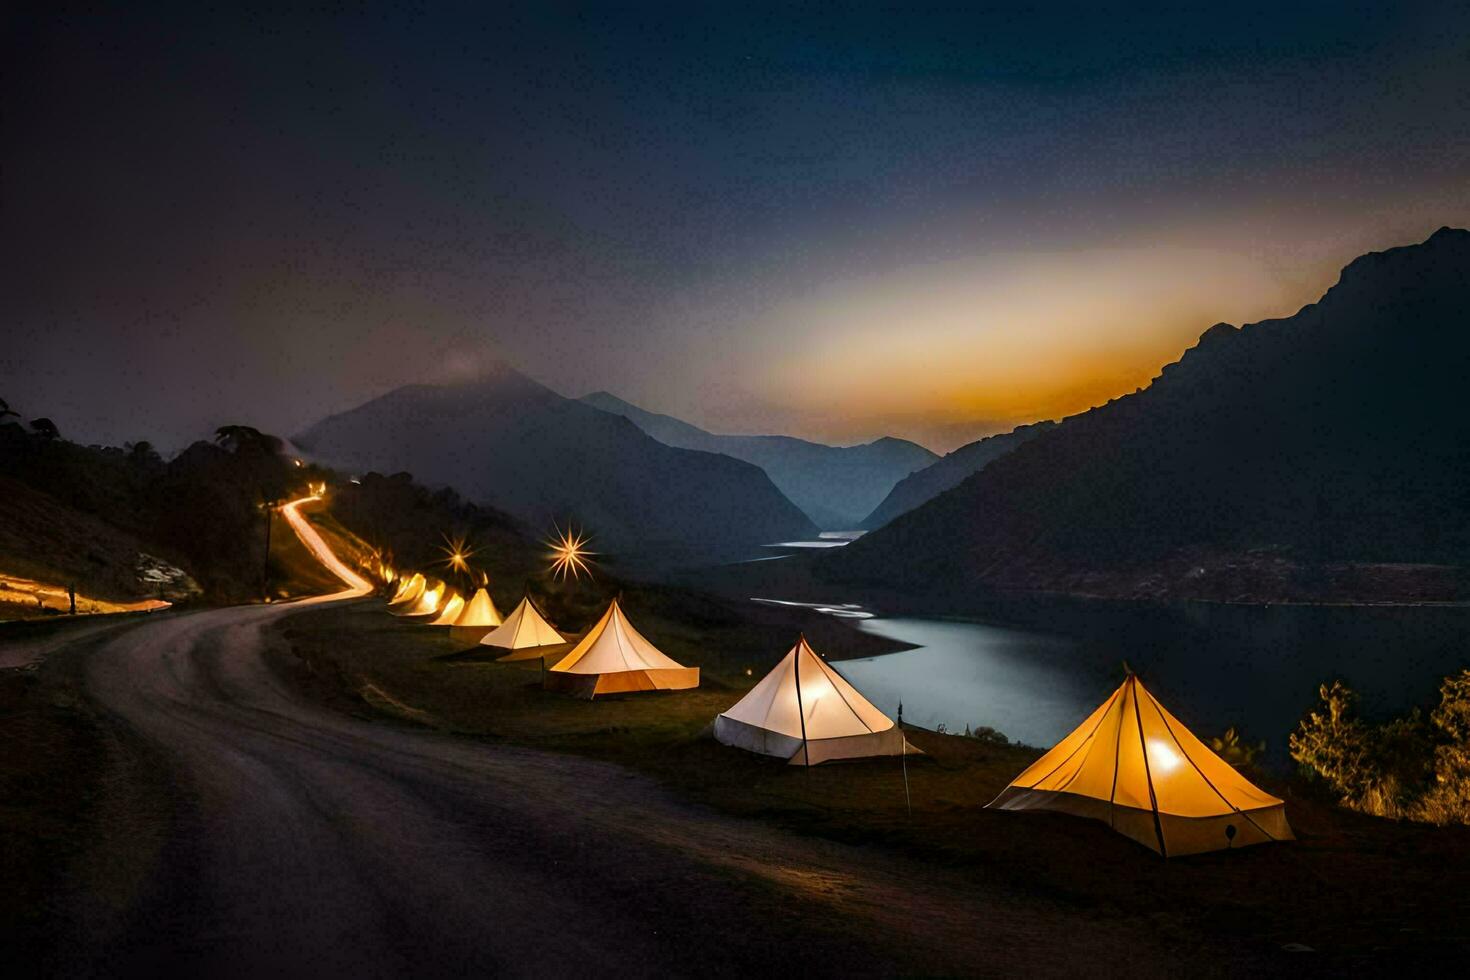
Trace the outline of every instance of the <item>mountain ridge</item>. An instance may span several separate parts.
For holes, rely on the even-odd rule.
[[[815,528],[758,467],[723,456],[665,446],[626,420],[564,397],[506,365],[499,365],[469,382],[406,385],[311,425],[292,441],[324,461],[358,472],[406,470],[423,482],[454,487],[468,500],[501,508],[535,528],[570,519],[596,537],[596,547],[632,556],[727,555],[771,541],[814,534]]]
[[[1290,316],[1243,325],[1215,324],[1145,388],[1064,420],[932,500],[819,563],[821,573],[837,580],[878,583],[908,591],[938,588],[971,595],[993,589],[1055,591],[1138,598],[1206,598],[1239,601],[1426,601],[1460,595],[1468,585],[1460,569],[1470,552],[1470,426],[1460,397],[1470,358],[1470,232],[1445,228],[1418,244],[1365,254],[1349,264],[1321,298]],[[1417,577],[1404,569],[1431,564],[1450,570]]]
[[[673,446],[723,454],[761,467],[780,490],[823,530],[854,530],[900,479],[936,461],[939,457],[915,443],[888,435],[854,446],[837,447],[785,435],[733,435],[712,433],[672,416],[648,411],[604,390],[584,395],[580,401],[605,412],[626,418],[657,440]]]
[[[958,484],[966,478],[1025,442],[1056,425],[1052,421],[1045,420],[1020,426],[1006,433],[998,433],[964,445],[947,454],[929,466],[914,472],[897,483],[887,496],[860,524],[861,530],[875,530]]]

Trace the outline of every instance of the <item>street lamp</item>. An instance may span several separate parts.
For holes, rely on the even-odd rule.
[[[282,498],[267,500],[262,492],[262,499],[260,507],[265,513],[265,547],[262,570],[262,596],[264,602],[269,603],[271,599],[269,588],[269,564],[272,526],[275,509],[285,502]]]

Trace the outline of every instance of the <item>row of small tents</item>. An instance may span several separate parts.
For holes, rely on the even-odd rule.
[[[1013,780],[988,807],[1010,811],[1051,810],[1097,819],[1166,857],[1294,838],[1281,800],[1263,791],[1199,740],[1157,701],[1131,671],[1118,689],[1073,731]],[[566,652],[546,672],[546,688],[585,697],[648,690],[677,690],[698,687],[700,670],[681,666],[659,650],[630,624],[615,598],[595,625],[579,638],[567,637],[550,625],[526,596],[503,622],[484,588],[455,609],[417,575],[399,587],[389,609],[402,615],[435,616],[432,623],[481,632],[477,642],[509,651],[497,660],[524,660]],[[723,744],[809,766],[835,761],[920,754],[896,722],[871,703],[802,638],[744,697],[714,720],[713,735]]]
[[[389,604],[389,611],[404,617],[424,618],[430,625],[449,626],[456,639],[506,651],[495,659],[500,662],[558,658],[546,669],[545,686],[549,689],[584,697],[652,690],[682,690],[699,687],[699,668],[682,666],[660,651],[629,623],[615,599],[598,622],[579,637],[558,632],[526,595],[503,620],[485,588],[478,589],[468,602],[453,594],[446,598],[445,586],[426,581],[417,572],[402,585]]]

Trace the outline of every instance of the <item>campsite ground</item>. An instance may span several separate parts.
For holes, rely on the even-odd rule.
[[[1043,898],[1067,910],[1056,926],[1064,935],[1067,917],[1122,916],[1147,923],[1170,949],[1230,948],[1247,957],[1309,947],[1311,966],[1379,971],[1392,962],[1436,963],[1464,955],[1470,947],[1462,897],[1470,887],[1470,828],[1438,828],[1390,822],[1342,811],[1303,783],[1261,780],[1285,800],[1299,842],[1164,861],[1100,824],[1059,815],[1001,813],[982,809],[1037,753],[1034,749],[921,732],[911,739],[926,755],[908,760],[908,810],[903,769],[894,759],[802,769],[723,747],[707,736],[708,723],[766,671],[785,647],[765,636],[771,626],[694,629],[671,600],[644,604],[631,595],[624,602],[638,627],[679,661],[703,667],[705,681],[697,691],[620,697],[589,703],[543,693],[537,663],[496,664],[435,630],[389,617],[378,600],[309,612],[281,623],[289,647],[277,667],[312,695],[351,713],[433,728],[482,741],[487,751],[508,742],[614,762],[650,776],[692,802],[795,832],[863,846],[917,875],[959,870],[977,893],[996,886]]]
[[[490,780],[491,808],[471,818],[446,785],[433,791],[466,847],[484,848],[489,827],[529,819],[542,839],[512,843],[509,853],[564,848],[563,836],[589,830],[544,802],[576,785],[580,802],[660,843],[699,839],[701,849],[650,870],[646,841],[621,859],[607,855],[597,888],[655,874],[672,908],[703,895],[712,866],[753,906],[717,922],[692,909],[683,939],[728,950],[735,933],[767,918],[784,923],[779,940],[847,950],[843,971],[914,969],[1014,974],[1067,962],[1079,973],[1159,973],[1186,964],[1199,975],[1253,972],[1388,973],[1458,961],[1470,943],[1461,900],[1470,884],[1470,830],[1397,824],[1340,811],[1298,783],[1265,783],[1285,799],[1300,842],[1166,861],[1095,823],[1056,815],[995,813],[982,808],[1037,753],[1031,749],[914,731],[912,741],[927,754],[908,760],[908,809],[903,768],[893,759],[800,769],[717,745],[703,733],[710,721],[764,673],[802,630],[832,658],[883,653],[882,641],[808,610],[739,605],[687,590],[627,585],[623,600],[635,625],[678,660],[703,668],[700,690],[582,702],[542,692],[537,662],[497,665],[435,630],[387,616],[380,600],[273,611],[262,650],[248,650],[233,623],[256,613],[227,611],[116,618],[108,628],[47,623],[19,629],[65,641],[66,650],[29,669],[0,672],[0,817],[7,830],[0,912],[7,949],[55,956],[54,924],[76,915],[76,896],[101,890],[126,907],[158,864],[183,876],[170,856],[197,803],[180,796],[179,765],[202,749],[192,721],[177,745],[146,738],[93,698],[139,685],[190,681],[190,690],[151,703],[229,726],[228,759],[241,739],[265,740],[250,753],[274,769],[310,759],[311,782],[287,781],[277,802],[304,828],[334,819],[318,799],[413,753],[452,754]],[[305,592],[319,587],[292,535],[278,534],[273,551],[281,581]],[[141,663],[88,693],[87,677],[121,655]],[[236,701],[268,697],[277,705],[238,729]],[[186,646],[127,643],[127,635],[154,625]],[[391,848],[407,827],[384,824],[373,849]],[[222,626],[194,641],[182,624],[213,618]],[[312,851],[328,879],[353,867]],[[243,687],[238,671],[258,655],[265,666]],[[508,786],[541,787],[513,804],[502,796]],[[257,897],[272,890],[264,881],[233,886]],[[367,805],[353,797],[333,805],[346,814]],[[345,745],[330,717],[355,726]],[[336,549],[351,544],[319,519]],[[199,839],[215,840],[223,830],[206,823]],[[567,872],[542,869],[548,889]],[[502,911],[510,898],[480,897]],[[789,921],[804,908],[811,922]]]

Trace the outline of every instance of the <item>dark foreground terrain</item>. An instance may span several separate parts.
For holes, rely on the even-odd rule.
[[[800,772],[699,739],[697,721],[740,695],[731,685],[678,695],[583,705],[540,694],[533,670],[459,659],[439,631],[398,623],[373,599],[351,605],[247,607],[148,617],[82,636],[34,670],[5,672],[5,738],[11,747],[3,772],[9,838],[6,946],[31,974],[128,974],[165,969],[211,975],[335,975],[763,973],[1119,974],[1380,973],[1457,961],[1467,948],[1461,898],[1470,882],[1468,834],[1361,818],[1309,800],[1288,801],[1301,843],[1164,862],[1094,823],[979,810],[1031,751],[916,733],[929,758],[910,762],[914,815],[908,817],[893,760]],[[458,733],[495,730],[496,716],[512,731],[502,738]]]
[[[677,800],[650,780],[620,767],[568,756],[358,720],[317,706],[295,694],[267,664],[271,624],[296,609],[276,605],[168,615],[130,624],[74,653],[76,680],[91,706],[63,746],[42,735],[32,746],[90,761],[70,777],[93,786],[71,840],[44,844],[62,863],[42,889],[44,908],[28,908],[21,943],[25,973],[130,975],[146,970],[215,975],[435,975],[489,972],[540,975],[788,972],[1002,972],[1022,959],[1036,970],[1076,972],[1075,953],[1050,941],[1052,931],[1065,921],[1071,942],[1151,972],[1183,968],[1193,950],[1172,949],[1144,924],[1110,913],[1076,916],[1050,897],[973,881],[973,876],[729,817]],[[1207,955],[1217,966],[1241,962],[1233,952],[1214,948]],[[63,707],[59,685],[41,714]]]

